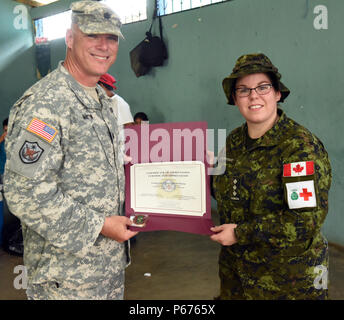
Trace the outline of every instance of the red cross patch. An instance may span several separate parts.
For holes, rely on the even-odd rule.
[[[288,205],[290,209],[294,209],[310,207],[316,207],[316,198],[314,184],[314,180],[309,180],[307,181],[303,181],[290,183],[286,183],[287,199]]]

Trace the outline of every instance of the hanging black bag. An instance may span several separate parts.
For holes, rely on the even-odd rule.
[[[160,37],[152,35],[151,30],[154,22],[156,18],[156,10],[155,12],[151,26],[148,32],[146,32],[146,38],[142,47],[142,51],[140,56],[140,60],[144,65],[152,67],[162,66],[164,61],[168,57],[166,48],[165,44],[163,40],[162,31],[161,17],[159,15],[159,25]]]
[[[162,66],[164,61],[168,56],[166,47],[163,41],[162,30],[162,25],[160,15],[159,18],[159,25],[160,37],[152,35],[152,28],[155,20],[157,16],[157,7],[155,7],[152,22],[149,31],[146,32],[146,38],[138,44],[135,48],[130,51],[130,56],[131,66],[137,77],[147,74],[151,68],[151,67]]]
[[[145,65],[140,61],[140,56],[141,58],[143,48],[145,44],[145,40],[143,40],[133,49],[130,52],[130,60],[132,69],[137,77],[143,76],[143,75],[147,74],[150,69],[150,67]]]

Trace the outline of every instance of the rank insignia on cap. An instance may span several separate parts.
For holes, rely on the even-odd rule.
[[[37,135],[43,139],[51,143],[55,137],[58,131],[56,129],[42,121],[36,118],[33,118],[27,128],[27,130]]]
[[[286,183],[287,197],[288,204],[290,209],[295,209],[309,207],[316,207],[316,198],[314,184],[314,180],[308,180],[310,181],[305,181],[289,183]]]
[[[29,164],[37,162],[41,156],[44,151],[44,149],[39,146],[38,142],[33,142],[25,141],[19,152],[20,158],[25,164]]]
[[[286,164],[284,164],[283,169],[283,177],[287,177],[304,176],[313,175],[314,173],[314,162],[312,161],[307,161],[303,162],[298,162]]]

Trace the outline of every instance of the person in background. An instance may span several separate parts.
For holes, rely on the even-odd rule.
[[[108,97],[112,99],[115,112],[117,116],[117,120],[120,130],[120,141],[123,145],[122,146],[122,150],[124,154],[124,147],[125,139],[124,126],[134,123],[133,117],[131,113],[129,104],[120,96],[113,91],[116,90],[115,82],[116,84],[116,79],[111,75],[107,73],[107,74],[102,75],[98,82],[98,83],[105,91]]]
[[[98,82],[98,83],[105,91],[109,98],[111,98],[113,102],[113,105],[116,111],[118,124],[120,128],[120,142],[122,145],[122,150],[123,156],[125,161],[131,161],[125,154],[125,145],[124,147],[125,139],[125,135],[124,128],[126,125],[135,124],[131,113],[129,104],[120,96],[113,91],[117,89],[115,85],[116,79],[111,75],[107,73],[107,74],[102,75]],[[137,239],[135,235],[130,239],[130,243],[132,244],[136,243]]]
[[[222,163],[226,163],[224,174],[213,175],[213,192],[216,198],[221,225],[210,229],[215,233],[210,238],[222,245],[219,259],[220,299],[327,299],[328,293],[327,281],[328,275],[328,242],[320,232],[328,211],[328,194],[331,184],[331,168],[327,153],[321,141],[308,130],[288,117],[278,104],[286,99],[290,91],[281,81],[281,75],[268,57],[261,53],[242,55],[237,61],[232,73],[223,80],[223,88],[230,105],[236,105],[246,122],[240,127],[232,131],[227,137],[225,152],[220,154]]]
[[[2,246],[3,239],[2,233],[4,217],[3,216],[4,207],[3,190],[2,186],[3,180],[3,176],[6,159],[5,146],[5,140],[7,133],[8,122],[8,118],[7,118],[3,120],[3,132],[1,136],[0,137],[0,186],[1,190],[0,207],[0,246]]]
[[[3,175],[6,161],[5,144],[5,139],[7,134],[8,122],[8,118],[7,118],[3,120],[3,132],[1,136],[0,137],[0,184],[2,184],[3,179]]]
[[[27,269],[28,281],[27,295],[29,299],[43,299],[66,300],[73,299],[102,300],[123,299],[125,267],[130,263],[127,240],[138,233],[128,229],[131,220],[123,215],[124,191],[124,169],[116,154],[120,154],[119,130],[111,101],[97,84],[100,78],[116,60],[119,44],[121,22],[117,14],[105,4],[85,0],[71,3],[72,24],[66,35],[66,58],[57,68],[26,91],[11,109],[6,144],[7,159],[4,178],[4,193],[10,209],[21,221],[24,241],[24,263]]]
[[[116,93],[113,91],[117,89],[115,85],[116,81],[116,79],[111,75],[107,73],[107,74],[102,75],[98,82],[99,86],[100,84],[106,92],[108,96],[109,97],[116,101],[117,107],[117,112],[118,122],[119,126],[123,126],[134,123],[133,116],[132,116],[129,104],[120,96]]]
[[[143,112],[139,112],[134,115],[134,120],[135,124],[141,124],[142,122],[147,123],[148,123],[149,120],[147,115]]]

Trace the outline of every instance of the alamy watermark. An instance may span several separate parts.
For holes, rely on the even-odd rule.
[[[132,164],[154,162],[199,161],[206,162],[210,167],[207,168],[207,175],[220,175],[224,173],[226,168],[225,146],[226,138],[226,129],[206,129],[206,132],[200,128],[196,128],[192,130],[187,128],[181,129],[174,129],[169,131],[163,128],[159,128],[151,129],[150,125],[142,124],[140,136],[136,130],[129,128],[125,128],[125,141],[124,148],[125,157],[120,156],[120,161],[126,164],[131,162]],[[217,146],[221,151],[219,156],[215,157],[214,153],[216,134],[217,136]]]
[[[13,10],[15,17],[13,21],[13,25],[16,30],[27,30],[28,28],[29,19],[29,15],[27,7],[24,5],[16,5]]]
[[[14,278],[13,284],[14,288],[18,290],[22,289],[26,290],[28,286],[28,282],[27,269],[24,265],[16,265],[13,271],[14,274],[20,274]]]
[[[327,30],[328,28],[328,10],[326,6],[324,5],[318,5],[314,7],[313,13],[316,14],[316,17],[314,18],[313,25],[316,30],[322,30],[320,29]]]
[[[27,7],[24,5],[16,5],[13,10],[13,12],[15,16],[13,23],[14,28],[17,30],[27,30],[28,28],[29,19],[29,15]],[[313,25],[316,30],[323,30],[321,29],[327,30],[328,28],[328,10],[326,6],[324,5],[318,5],[314,7],[313,12],[316,15],[313,21]]]
[[[328,289],[328,271],[327,267],[322,265],[319,265],[314,268],[314,273],[317,274],[317,275],[313,283],[315,288],[319,290],[322,289]]]
[[[315,288],[318,290],[324,289],[327,290],[328,288],[328,270],[326,266],[322,265],[319,265],[314,268],[314,272],[316,276],[313,283]],[[18,290],[22,289],[26,290],[28,286],[28,282],[27,269],[24,265],[17,265],[14,269],[14,274],[18,274],[19,275],[14,278],[13,284],[14,288]]]

